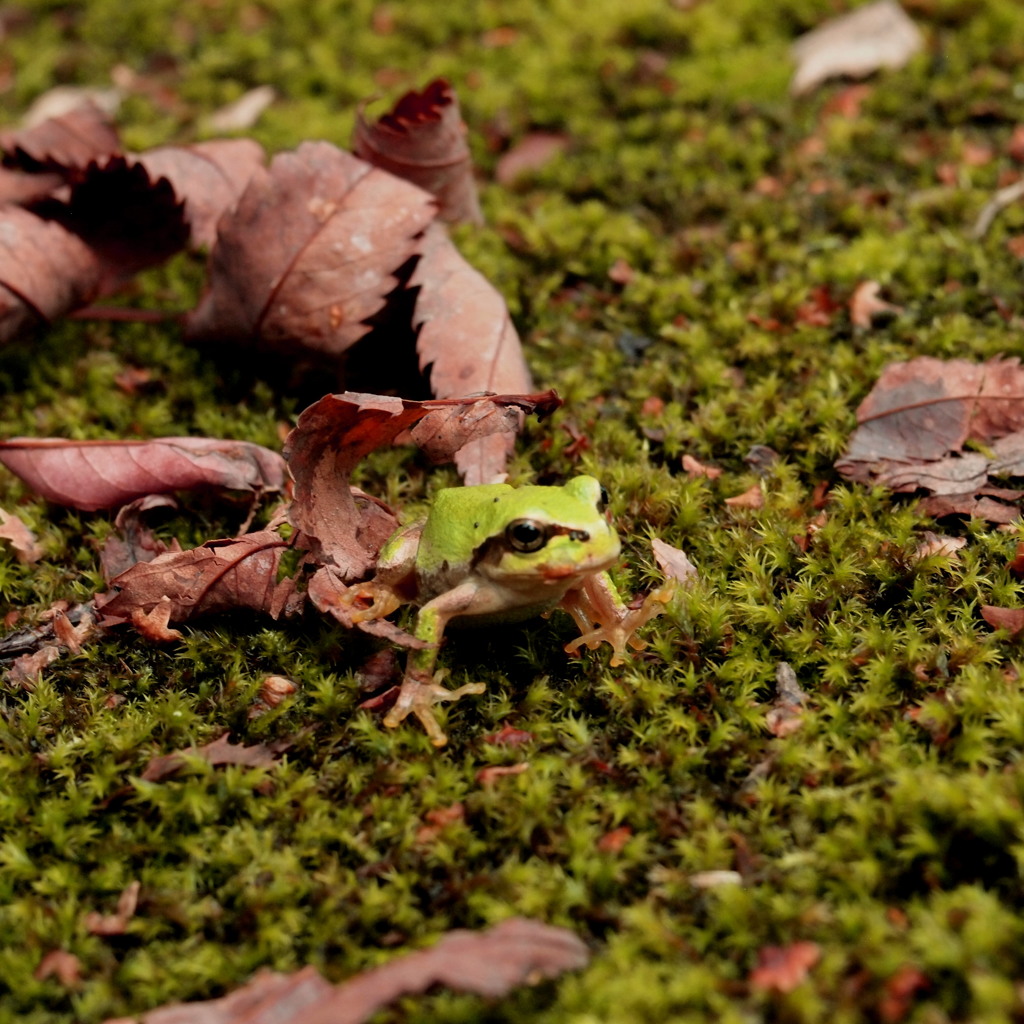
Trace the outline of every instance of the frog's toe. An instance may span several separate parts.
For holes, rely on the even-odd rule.
[[[479,694],[485,692],[485,684],[473,683],[451,690],[439,684],[445,673],[441,670],[427,682],[408,676],[404,680],[396,703],[383,721],[388,728],[395,728],[412,713],[419,719],[434,746],[441,747],[447,743],[447,737],[441,728],[433,709],[436,704],[454,701],[468,694]]]

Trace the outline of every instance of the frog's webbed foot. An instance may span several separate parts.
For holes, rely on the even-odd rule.
[[[380,619],[385,617],[400,607],[403,602],[394,589],[390,586],[372,581],[353,584],[340,595],[339,602],[347,607],[351,622],[356,623]]]
[[[441,728],[433,709],[436,704],[454,701],[467,694],[480,694],[486,690],[483,683],[473,683],[451,690],[440,684],[447,670],[442,670],[432,675],[407,671],[397,701],[384,719],[385,726],[396,728],[408,715],[413,714],[420,720],[434,746],[441,747],[447,743],[447,737]]]
[[[675,580],[670,580],[646,596],[640,606],[632,609],[624,604],[605,573],[566,595],[560,606],[572,615],[582,635],[565,646],[565,652],[572,654],[584,646],[594,650],[605,640],[612,645],[613,652],[610,664],[616,666],[622,664],[629,648],[639,651],[646,647],[646,643],[635,635],[648,621],[662,613],[676,591]]]

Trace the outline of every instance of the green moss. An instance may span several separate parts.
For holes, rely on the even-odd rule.
[[[484,4],[164,0],[27,3],[3,41],[14,75],[0,102],[5,121],[54,84],[107,85],[118,63],[146,80],[120,112],[126,140],[135,147],[201,137],[205,115],[255,84],[272,83],[280,96],[251,133],[273,151],[316,137],[347,142],[357,101],[447,74],[460,92],[489,226],[455,232],[463,251],[506,295],[539,386],[556,386],[568,403],[546,423],[529,425],[512,468],[514,480],[556,480],[584,470],[605,481],[626,546],[617,577],[627,591],[657,582],[649,537],[684,546],[702,576],[649,631],[647,651],[615,670],[600,653],[571,661],[561,651],[573,628],[563,617],[455,636],[440,657],[454,685],[484,679],[489,691],[446,710],[451,745],[439,754],[413,726],[390,733],[361,703],[356,672],[375,647],[318,619],[275,624],[239,614],[188,624],[183,642],[159,648],[116,634],[52,665],[33,691],[6,689],[0,726],[0,1020],[89,1022],[228,991],[263,966],[287,971],[311,962],[334,980],[434,940],[446,930],[526,913],[577,930],[596,954],[587,970],[491,1004],[447,993],[405,1002],[384,1019],[535,1022],[878,1021],[888,981],[908,966],[926,975],[907,1021],[1009,1021],[1020,1017],[1023,840],[1021,642],[984,625],[981,604],[1020,605],[1023,584],[1007,570],[1018,536],[977,522],[939,524],[968,541],[957,557],[915,558],[927,521],[905,499],[839,482],[831,466],[854,425],[854,410],[886,363],[919,355],[983,359],[1018,349],[1021,266],[1006,242],[1024,232],[1024,208],[1009,208],[980,243],[967,230],[993,190],[1017,169],[1006,148],[1022,115],[1019,76],[1024,15],[1016,0],[937,0],[907,6],[924,26],[928,49],[904,69],[875,77],[855,116],[829,112],[842,83],[790,100],[788,44],[836,10],[828,0],[723,0],[686,7],[655,0]],[[186,347],[175,327],[64,321],[0,351],[0,433],[87,438],[205,433],[273,446],[308,396],[245,354]],[[3,473],[0,500],[40,534],[45,559],[28,568],[0,545],[0,600],[30,620],[57,599],[84,600],[102,586],[96,554],[113,517],[48,507]],[[413,514],[454,477],[398,450],[374,454],[357,472],[360,485]],[[274,767],[212,767],[196,757],[162,783],[140,778],[151,756],[208,742],[225,732],[243,743],[293,741]],[[746,983],[760,949],[803,939],[819,943],[823,958],[793,993],[760,994]],[[859,332],[840,308],[825,325],[804,322],[800,310],[823,285],[841,305],[863,279],[877,280],[902,313]],[[189,309],[202,290],[203,261],[185,256],[143,276],[124,301],[149,308]],[[500,149],[535,127],[567,133],[568,150],[508,188],[491,180]],[[204,500],[162,520],[159,534],[188,546],[235,531],[246,510]],[[777,662],[788,661],[811,700],[799,733],[775,738],[768,721]],[[112,912],[124,887],[138,880],[142,898],[124,937],[89,935],[84,915]],[[59,947],[81,958],[83,985],[73,992],[33,975],[44,953]],[[299,690],[272,712],[249,716],[264,676],[288,675]],[[429,812],[461,802],[465,816],[428,841],[417,835]],[[699,889],[695,872],[739,870],[744,884]],[[126,366],[150,370],[148,388],[125,395],[115,381]],[[507,722],[533,735],[522,748],[488,741]],[[757,511],[724,503],[757,483],[766,499]],[[686,475],[684,453],[722,469],[717,480]],[[479,769],[523,762],[528,770],[481,785]],[[752,445],[770,445],[779,457],[759,473],[747,460]],[[994,158],[974,167],[963,156],[981,144]],[[620,259],[634,271],[625,285],[607,275]],[[601,839],[621,827],[630,832],[619,850]]]

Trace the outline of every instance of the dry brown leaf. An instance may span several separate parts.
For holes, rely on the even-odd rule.
[[[947,361],[923,356],[905,363],[890,364],[857,410],[858,427],[852,436],[846,453],[835,465],[847,479],[884,485],[895,491],[907,492],[920,489],[931,493],[921,506],[929,514],[938,515],[960,512],[980,515],[998,522],[1010,522],[1017,513],[1016,507],[1002,503],[1016,501],[1024,493],[990,483],[991,476],[1024,475],[1024,373],[1017,359],[994,359],[982,364],[957,359]],[[962,450],[969,439],[991,444],[992,457]]]
[[[438,215],[446,221],[481,224],[483,220],[474,179],[470,152],[466,139],[467,130],[461,116],[457,96],[447,80],[437,79],[426,86],[422,92],[411,91],[402,96],[391,111],[372,124],[366,120],[362,109],[358,112],[353,141],[353,152],[364,160],[414,184],[435,196],[439,204]]]
[[[135,915],[141,885],[140,881],[133,881],[119,896],[116,913],[109,915],[103,915],[95,911],[90,912],[85,915],[83,922],[86,929],[90,934],[102,936],[112,936],[121,935],[126,932],[130,919]]]
[[[177,508],[178,504],[172,497],[165,495],[148,495],[122,507],[117,514],[115,524],[119,532],[110,534],[105,541],[100,551],[100,565],[103,576],[107,582],[141,562],[149,562],[158,555],[171,551],[180,552],[181,548],[176,538],[169,545],[157,538],[142,520],[142,513],[155,508]]]
[[[526,394],[532,389],[532,380],[523,355],[521,344],[504,300],[491,283],[465,261],[453,245],[440,224],[431,225],[423,240],[423,252],[409,285],[419,288],[414,317],[418,328],[417,349],[421,369],[429,374],[432,392],[439,398],[454,398],[485,393],[506,394]],[[504,481],[509,456],[514,446],[514,434],[508,433],[480,439],[456,455],[455,461],[466,485]]]
[[[498,779],[510,776],[516,776],[525,773],[529,768],[529,762],[523,762],[510,765],[497,765],[485,767],[477,771],[475,778],[478,784],[486,788],[493,786]]]
[[[147,610],[140,608],[131,609],[130,619],[132,626],[146,639],[154,643],[166,643],[173,642],[183,639],[183,634],[177,630],[168,627],[174,607],[170,597],[164,594],[155,605]]]
[[[919,561],[925,558],[938,556],[947,558],[952,562],[959,562],[956,552],[966,546],[967,540],[962,537],[958,538],[937,534],[927,529],[923,534],[924,540],[917,547],[913,556],[915,561]]]
[[[725,499],[725,504],[731,507],[740,508],[761,509],[764,505],[764,495],[763,490],[760,484],[755,484],[745,492]]]
[[[542,168],[567,149],[570,141],[567,135],[553,132],[535,131],[527,134],[499,159],[495,168],[495,178],[500,185],[509,186],[522,176]]]
[[[380,1009],[406,995],[421,994],[437,985],[496,999],[522,984],[530,984],[587,966],[589,951],[573,932],[523,918],[510,918],[483,932],[457,930],[447,933],[431,948],[404,955],[335,986],[327,982],[310,966],[288,976],[261,970],[247,985],[225,997],[205,1002],[170,1005],[144,1014],[140,1024],[270,1024],[364,1024]]]
[[[191,747],[169,754],[152,757],[140,776],[141,780],[152,782],[164,781],[186,765],[188,756],[197,756],[214,766],[227,764],[249,767],[268,767],[277,763],[281,754],[291,745],[290,741],[282,741],[272,744],[257,744],[253,745],[233,744],[228,739],[229,733],[224,733],[215,740],[200,747]]]
[[[77,236],[57,222],[41,218],[16,206],[0,208],[0,343],[10,340],[36,325],[47,323],[90,302],[100,294],[103,272],[98,255]]]
[[[656,537],[651,540],[652,551],[655,559],[667,579],[673,579],[688,585],[697,579],[697,570],[688,557],[681,549],[674,547]]]
[[[185,323],[189,337],[199,340],[257,342],[292,356],[302,348],[337,357],[369,331],[366,320],[384,307],[385,295],[396,286],[395,271],[419,250],[418,237],[434,216],[434,203],[427,193],[325,142],[306,142],[293,152],[277,154],[268,169],[257,168],[234,209],[220,221],[217,240],[210,254],[209,290]]]
[[[810,970],[820,960],[821,950],[817,943],[807,941],[799,941],[784,947],[768,946],[760,950],[758,956],[758,965],[751,973],[749,980],[752,988],[764,991],[791,992],[805,981]]]
[[[1013,637],[1024,628],[1024,609],[1020,608],[1015,609],[984,605],[981,609],[981,614],[985,621],[995,629],[1004,629]]]
[[[352,492],[348,482],[352,469],[368,452],[393,443],[399,434],[411,428],[412,438],[435,460],[449,458],[474,437],[516,428],[519,412],[545,414],[560,404],[554,392],[535,395],[506,395],[475,399],[417,402],[391,397],[348,392],[338,395],[328,395],[304,410],[286,443],[285,455],[295,482],[295,498],[288,515],[318,562],[338,568],[340,584],[363,578],[371,568],[379,548],[395,529],[398,522],[387,506],[359,492]]]
[[[794,95],[804,94],[828,79],[840,76],[863,78],[882,68],[899,69],[924,46],[921,33],[895,0],[878,0],[828,21],[799,38],[791,47],[798,66],[790,87]]]
[[[111,590],[97,597],[94,603],[107,625],[131,621],[134,616],[148,616],[160,605],[160,617],[169,602],[168,621],[183,622],[198,614],[245,608],[267,613],[274,618],[295,614],[302,606],[304,595],[297,593],[293,578],[278,579],[281,557],[291,545],[272,530],[262,530],[231,540],[211,541],[199,548],[159,555],[150,562],[137,564],[111,581]],[[158,618],[147,624],[160,625]]]
[[[54,976],[62,986],[69,989],[75,989],[79,987],[81,982],[81,962],[78,957],[64,950],[56,949],[45,954],[33,974],[34,979],[41,981]]]
[[[897,314],[903,311],[903,307],[887,302],[879,297],[881,286],[877,281],[864,281],[857,285],[849,302],[849,308],[851,321],[855,327],[862,329],[869,329],[872,325],[875,318],[884,314]]]
[[[0,132],[0,148],[5,166],[32,173],[57,171],[63,176],[75,171],[84,171],[89,164],[121,153],[121,144],[116,130],[109,115],[92,102],[85,102],[64,113],[41,120],[23,129]]]
[[[262,146],[250,139],[220,139],[184,146],[155,148],[136,155],[132,158],[144,166],[154,180],[162,177],[169,181],[177,198],[184,202],[185,214],[190,230],[191,243],[194,247],[213,246],[217,237],[217,225],[222,215],[235,206],[255,172],[263,167],[265,156]]]
[[[720,468],[711,466],[701,462],[694,457],[688,454],[684,454],[681,460],[681,464],[683,469],[688,475],[696,477],[705,477],[710,480],[714,480],[720,477],[724,471]]]
[[[7,681],[10,686],[31,691],[40,680],[42,671],[61,656],[60,648],[54,644],[45,644],[32,652],[21,655],[14,660],[7,674]]]
[[[0,462],[26,482],[28,486],[48,500],[87,511],[115,507],[149,495],[196,489],[227,489],[262,493],[282,490],[287,475],[284,461],[279,454],[249,442],[191,437],[161,438],[144,441],[73,441],[49,438],[18,438],[0,442]]]
[[[292,680],[280,675],[270,675],[265,678],[260,688],[259,699],[269,708],[276,707],[299,690],[298,685]]]
[[[18,561],[24,564],[33,564],[43,557],[43,550],[32,532],[19,517],[0,509],[0,540],[5,540],[9,542]]]
[[[223,133],[245,130],[255,125],[266,109],[277,100],[277,92],[272,86],[264,84],[248,90],[236,100],[219,108],[209,115],[205,122],[205,127],[212,132]]]

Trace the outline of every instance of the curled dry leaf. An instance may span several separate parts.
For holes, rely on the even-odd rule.
[[[169,495],[149,495],[123,506],[116,515],[115,524],[119,532],[108,536],[100,551],[100,566],[104,579],[108,582],[138,563],[151,561],[158,555],[171,551],[181,552],[181,548],[176,538],[169,545],[160,540],[142,521],[142,513],[155,508],[177,508],[177,502]]]
[[[993,359],[981,365],[960,359],[945,361],[923,356],[908,362],[890,364],[857,410],[858,426],[836,468],[850,480],[883,485],[900,492],[923,490],[931,494],[922,507],[933,516],[957,512],[979,515],[1000,522],[1009,522],[1019,513],[1016,507],[1002,502],[1016,500],[1024,493],[993,484],[990,477],[1024,475],[1024,372],[1017,359]],[[990,446],[991,456],[962,450],[968,440],[983,442]]]
[[[33,491],[54,502],[89,511],[114,507],[154,494],[200,489],[225,489],[262,493],[282,490],[287,475],[283,457],[261,446],[249,442],[203,438],[157,438],[146,441],[77,441],[23,438],[0,441],[0,462],[22,479]]]
[[[416,401],[376,395],[348,392],[338,395],[328,395],[304,410],[286,443],[285,456],[295,482],[295,498],[289,513],[291,521],[302,532],[304,541],[318,561],[338,568],[341,584],[364,577],[373,564],[378,549],[396,528],[397,520],[386,505],[350,488],[348,480],[354,466],[369,452],[392,443],[403,432],[410,429],[412,437],[435,461],[450,457],[473,438],[516,428],[520,413],[536,412],[540,416],[556,408],[560,402],[554,392],[534,395],[501,395],[475,399]]]
[[[820,948],[816,943],[808,941],[799,941],[784,947],[769,946],[759,950],[757,967],[752,971],[749,979],[751,987],[765,991],[790,992],[803,983],[812,967],[819,961],[821,954]]]
[[[150,616],[159,605],[159,617],[166,612],[168,621],[183,622],[198,614],[245,608],[267,613],[274,618],[296,614],[304,601],[291,578],[278,579],[282,554],[292,546],[272,530],[262,530],[235,539],[211,541],[199,548],[159,555],[148,563],[140,563],[112,580],[110,591],[95,598],[96,609],[104,616],[104,625],[115,625],[140,616]]]
[[[293,356],[296,346],[331,356],[339,355],[369,331],[365,321],[383,307],[385,295],[396,286],[395,271],[419,250],[417,238],[434,216],[434,204],[427,193],[325,142],[306,142],[293,152],[278,154],[267,169],[257,168],[234,209],[222,219],[210,258],[208,292],[186,322],[187,335],[198,340],[233,340],[251,344],[254,340]]]
[[[233,744],[228,739],[229,733],[224,733],[215,740],[200,747],[190,747],[178,752],[153,757],[139,777],[144,781],[157,782],[162,781],[174,774],[186,764],[188,756],[197,756],[214,766],[228,764],[249,767],[268,767],[278,762],[281,754],[291,745],[291,741],[282,741],[272,744],[257,744],[253,745]]]
[[[854,326],[863,329],[869,329],[876,317],[891,314],[897,314],[903,311],[902,307],[886,301],[879,297],[881,287],[879,283],[874,281],[862,281],[855,289],[849,303],[850,317]]]
[[[77,236],[57,222],[41,218],[16,206],[0,208],[0,343],[10,340],[36,325],[49,322],[73,309],[86,305],[99,295],[104,274],[97,254]]]
[[[40,679],[43,670],[61,656],[60,648],[54,644],[45,644],[30,653],[22,654],[15,659],[7,673],[7,682],[10,686],[29,691],[33,690]]]
[[[685,453],[680,461],[683,469],[689,476],[698,477],[705,477],[710,480],[714,480],[720,477],[724,471],[721,468],[715,467],[701,462],[691,455]]]
[[[121,153],[121,145],[118,134],[108,113],[92,102],[84,102],[63,114],[46,118],[20,130],[0,132],[0,146],[5,167],[15,167],[26,172],[58,172],[64,177],[75,171],[83,171],[92,163]]]
[[[959,538],[936,534],[932,531],[926,530],[923,535],[924,539],[917,547],[914,554],[914,560],[918,561],[930,557],[944,557],[953,562],[959,561],[956,552],[966,546],[967,541],[964,537]]]
[[[247,985],[225,997],[205,1002],[172,1005],[145,1013],[140,1024],[241,1024],[258,1021],[276,1021],[282,1024],[363,1024],[382,1008],[407,995],[424,993],[437,985],[496,999],[522,984],[530,984],[587,966],[589,951],[573,932],[523,918],[510,918],[485,931],[454,930],[445,935],[433,947],[402,956],[333,986],[309,966],[289,976],[261,970]]]
[[[353,152],[366,161],[414,184],[435,196],[439,205],[439,217],[450,222],[466,222],[479,224],[483,223],[466,135],[467,130],[462,118],[455,92],[447,81],[438,78],[426,86],[422,92],[411,91],[402,96],[391,111],[375,122],[367,122],[362,109],[358,112],[353,141]]]
[[[764,505],[764,495],[762,487],[758,484],[755,484],[745,492],[725,499],[725,504],[731,507],[740,508],[761,509]]]
[[[418,328],[417,349],[421,370],[429,373],[432,392],[439,398],[454,398],[484,393],[525,394],[531,390],[532,380],[523,355],[521,343],[503,298],[490,282],[464,260],[439,224],[432,225],[424,237],[422,255],[409,284],[419,288],[414,317]],[[456,463],[466,485],[504,481],[507,462],[514,445],[514,433],[496,434],[474,441],[456,456]]]
[[[804,94],[828,79],[840,76],[863,78],[882,68],[900,69],[923,47],[921,32],[895,0],[877,0],[848,13],[830,20],[802,36],[793,44],[792,52],[798,66],[790,87],[795,96]]]
[[[223,214],[234,207],[256,170],[263,167],[265,156],[262,146],[250,139],[219,139],[187,146],[155,148],[134,156],[135,160],[144,166],[153,180],[163,178],[170,182],[176,196],[184,202],[185,214],[190,230],[191,243],[194,247],[211,246],[216,242],[218,221]]]
[[[33,564],[42,557],[43,551],[32,532],[19,517],[0,509],[0,540],[8,541],[18,561],[24,564]]]

